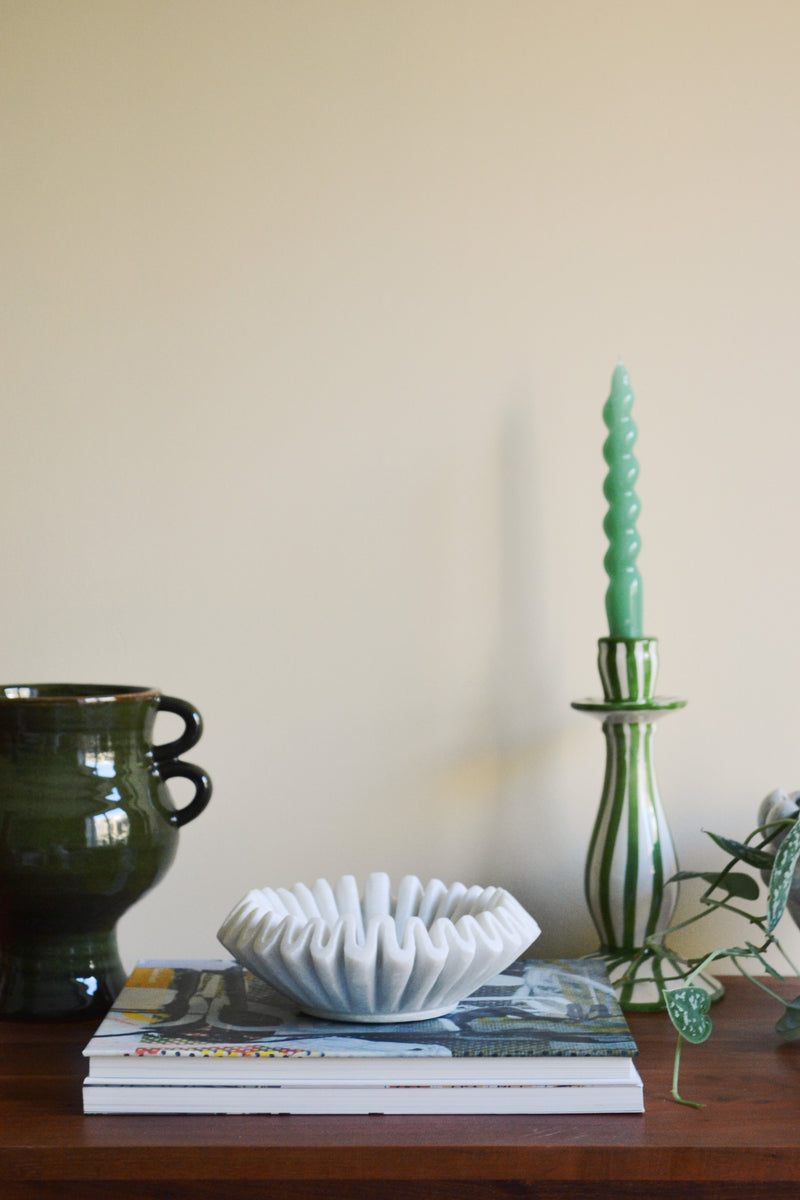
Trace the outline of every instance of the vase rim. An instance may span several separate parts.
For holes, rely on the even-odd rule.
[[[107,703],[129,699],[156,699],[160,694],[159,690],[149,687],[126,685],[70,683],[38,683],[34,684],[12,684],[0,685],[0,705],[21,702],[28,704],[59,702],[80,705]]]

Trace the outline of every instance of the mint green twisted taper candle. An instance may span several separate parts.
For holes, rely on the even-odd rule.
[[[636,563],[641,543],[636,524],[641,505],[634,489],[640,466],[632,453],[638,430],[631,416],[633,395],[625,366],[620,361],[613,374],[610,394],[603,409],[603,419],[610,432],[603,446],[603,454],[609,470],[602,489],[610,507],[602,524],[610,544],[603,562],[610,581],[605,598],[610,637],[640,638],[642,634],[642,583]]]

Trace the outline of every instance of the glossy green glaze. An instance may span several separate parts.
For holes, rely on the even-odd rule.
[[[606,960],[611,980],[624,1010],[652,1010],[664,1008],[665,971],[648,948],[648,939],[668,927],[677,899],[677,884],[670,882],[678,869],[675,850],[659,791],[652,755],[656,721],[662,714],[682,708],[686,700],[655,695],[658,666],[658,644],[655,638],[605,638],[598,641],[598,666],[604,692],[603,699],[575,701],[572,707],[600,718],[606,743],[606,767],[600,804],[589,844],[584,879],[587,904],[601,940],[599,952]]]
[[[125,911],[162,878],[176,854],[179,827],[200,814],[210,798],[211,784],[202,769],[177,757],[197,742],[203,729],[200,717],[192,705],[149,689],[93,685],[48,685],[0,687],[0,1018],[59,1019],[96,1016],[105,1011],[126,978],[117,949],[116,924]],[[182,736],[160,747],[153,744],[153,728],[158,711],[176,712],[186,724]],[[188,776],[195,785],[195,794],[188,806],[176,811],[165,782],[174,775]]]

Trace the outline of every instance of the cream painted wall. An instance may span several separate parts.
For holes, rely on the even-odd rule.
[[[800,676],[797,452],[800,384],[800,6],[787,0],[5,0],[0,3],[4,309],[0,623],[5,680],[98,679],[156,685],[194,700],[207,721],[196,755],[215,779],[209,811],[185,830],[172,872],[121,924],[123,957],[215,954],[217,925],[245,889],[377,869],[508,885],[542,923],[541,953],[580,953],[594,941],[582,894],[582,870],[605,761],[599,725],[570,709],[571,699],[599,691],[594,648],[604,629],[602,408],[617,355],[625,357],[637,395],[646,631],[661,640],[661,688],[691,701],[658,730],[658,775],[683,867],[711,862],[702,826],[745,835],[764,792],[800,786]]]

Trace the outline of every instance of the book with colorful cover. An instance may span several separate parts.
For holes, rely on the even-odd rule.
[[[166,962],[141,960],[84,1052],[90,1063],[83,1094],[85,1112],[463,1112],[642,1111],[642,1084],[633,1062],[637,1049],[600,959],[518,960],[442,1018],[377,1025],[306,1017],[294,1004],[232,960]]]

